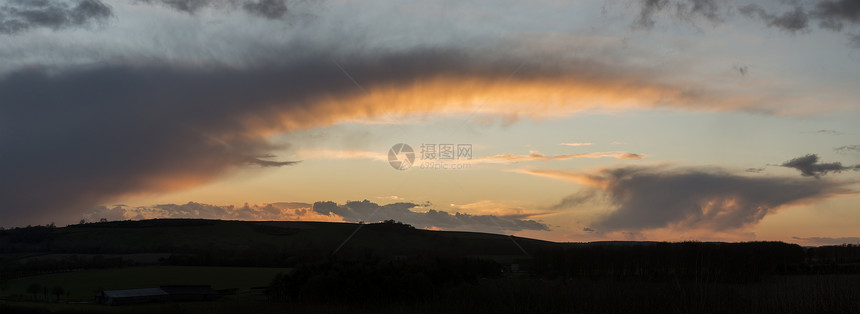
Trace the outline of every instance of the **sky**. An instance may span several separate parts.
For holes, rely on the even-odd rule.
[[[809,246],[860,242],[860,2],[849,0],[434,1],[176,0],[1,0],[0,15],[0,226],[63,225],[84,221],[163,218],[369,222],[393,219],[424,229],[490,232],[563,242],[618,240],[683,241],[785,241]]]

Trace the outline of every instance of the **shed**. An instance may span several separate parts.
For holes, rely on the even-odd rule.
[[[140,289],[108,290],[105,290],[97,292],[95,297],[97,303],[101,303],[111,305],[130,304],[156,302],[162,302],[169,301],[169,294],[160,288],[142,288]]]

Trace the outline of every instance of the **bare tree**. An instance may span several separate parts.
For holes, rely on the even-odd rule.
[[[59,297],[65,292],[64,288],[60,286],[56,286],[51,290],[52,294],[56,295],[56,300],[59,301]]]
[[[27,288],[27,292],[34,295],[34,300],[36,300],[37,296],[41,289],[41,285],[37,283],[32,283],[34,284],[30,284]]]

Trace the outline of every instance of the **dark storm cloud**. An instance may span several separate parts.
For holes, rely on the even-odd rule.
[[[748,17],[760,19],[768,26],[779,28],[786,31],[794,32],[807,29],[811,21],[817,21],[819,26],[822,28],[838,32],[842,31],[847,25],[855,25],[860,24],[860,2],[853,0],[839,0],[835,1],[818,1],[811,7],[805,7],[796,3],[793,4],[793,9],[785,11],[781,13],[773,13],[756,4],[751,4],[740,7],[739,12]]]
[[[86,26],[95,23],[104,22],[113,15],[111,8],[98,0],[82,0],[69,2],[58,0],[11,0],[0,6],[0,34],[13,34],[23,32],[33,28],[43,27],[55,30],[72,27]]]
[[[657,12],[663,10],[668,4],[668,0],[642,0],[642,7],[638,18],[634,25],[645,28],[650,28],[654,26],[655,22],[653,16]]]
[[[768,27],[774,27],[791,32],[795,32],[806,29],[809,23],[809,17],[807,13],[802,7],[798,6],[791,10],[778,14],[770,13],[760,6],[755,4],[749,4],[738,9],[741,14],[751,18],[757,18],[763,21]]]
[[[860,23],[860,1],[852,0],[840,0],[836,1],[822,1],[817,3],[811,14],[820,20],[821,27],[827,28],[838,31],[841,31],[846,23],[855,24]]]
[[[267,140],[272,134],[334,123],[345,119],[374,116],[386,113],[432,112],[444,109],[467,109],[426,99],[415,103],[366,101],[366,91],[389,90],[437,79],[450,80],[456,89],[458,80],[489,85],[504,81],[513,84],[559,84],[615,90],[619,93],[634,94],[640,90],[667,90],[666,95],[679,95],[678,104],[700,103],[723,98],[685,86],[660,85],[648,71],[609,66],[594,58],[567,61],[562,65],[535,61],[524,64],[520,58],[490,54],[483,50],[417,48],[393,52],[377,51],[372,55],[339,56],[339,66],[333,62],[336,57],[293,49],[289,54],[277,51],[272,52],[278,59],[260,58],[257,66],[179,65],[155,62],[111,63],[61,70],[45,67],[30,67],[0,77],[0,145],[4,151],[0,165],[0,223],[14,225],[77,220],[80,211],[121,197],[186,189],[213,180],[230,169],[249,165],[268,166],[291,165],[295,162],[271,161],[272,152],[286,149]],[[718,101],[708,106],[735,108],[736,102]],[[341,67],[362,84],[362,90],[342,71]],[[519,67],[516,77],[511,78],[511,71]]]
[[[165,5],[166,6],[176,10],[188,13],[194,13],[203,8],[209,6],[222,6],[228,3],[222,0],[153,0],[138,0],[140,3]]]
[[[822,198],[846,192],[845,183],[831,181],[773,177],[749,177],[734,175],[718,169],[709,168],[697,169],[693,168],[677,169],[656,166],[652,167],[628,167],[604,169],[592,174],[580,175],[594,187],[594,192],[603,194],[617,208],[588,227],[600,232],[617,231],[635,231],[668,227],[688,229],[732,230],[755,224],[781,206]]]
[[[853,170],[856,171],[860,170],[860,165],[844,166],[839,162],[825,163],[819,163],[819,157],[815,154],[810,154],[792,159],[781,164],[780,166],[784,167],[793,168],[799,170],[803,176],[811,176],[818,178],[829,173],[836,173]]]
[[[641,0],[637,16],[633,24],[635,28],[652,29],[658,21],[658,17],[666,17],[677,20],[693,23],[698,19],[702,19],[715,23],[724,22],[735,10],[742,15],[763,22],[766,26],[775,28],[792,33],[809,30],[812,23],[816,22],[820,28],[840,32],[849,25],[854,26],[860,24],[860,1],[852,0],[821,0],[810,3],[803,3],[795,1],[774,1],[767,3],[760,2],[737,6],[728,1],[710,0]],[[846,32],[850,37],[853,46],[860,47],[860,34],[849,32]]]
[[[83,209],[110,198],[128,193],[164,191],[185,188],[210,180],[222,172],[233,167],[250,164],[265,166],[289,165],[294,163],[265,160],[276,147],[254,129],[277,123],[278,103],[290,99],[300,102],[314,92],[322,93],[323,86],[337,88],[337,82],[328,79],[341,77],[339,72],[321,70],[329,65],[303,63],[304,66],[247,72],[233,69],[194,69],[157,66],[144,68],[126,67],[105,67],[55,75],[46,70],[25,70],[0,79],[0,142],[4,148],[0,172],[4,179],[0,184],[0,220],[5,224],[21,224],[30,219],[59,221],[71,209]],[[348,82],[339,86],[343,90],[354,89]]]
[[[0,145],[4,151],[0,165],[0,200],[0,222],[10,225],[75,219],[75,212],[122,195],[169,191],[187,188],[209,181],[231,168],[251,164],[266,166],[290,165],[295,163],[270,161],[271,151],[282,148],[267,141],[268,132],[327,124],[339,119],[386,110],[382,104],[368,104],[363,107],[351,107],[319,101],[364,95],[327,56],[316,55],[287,62],[251,68],[174,66],[162,64],[128,65],[109,65],[65,71],[37,68],[25,69],[0,78]],[[515,65],[491,61],[481,62],[457,52],[425,49],[372,57],[356,57],[340,63],[367,88],[390,86],[422,78],[467,73],[469,77],[490,79],[506,77]],[[558,68],[538,68],[520,70],[520,77],[540,78],[564,74]]]
[[[421,206],[413,203],[396,203],[384,205],[379,205],[367,200],[362,201],[352,201],[340,206],[333,202],[316,202],[313,206],[314,211],[323,215],[337,215],[350,222],[358,222],[362,221],[371,222],[391,219],[410,224],[418,228],[428,228],[435,227],[445,229],[493,230],[497,231],[502,230],[516,231],[525,230],[549,230],[548,225],[532,220],[526,220],[527,215],[502,216],[490,215],[474,215],[459,213],[451,214],[447,212],[430,209],[425,212],[415,212],[410,209]]]
[[[243,8],[250,13],[270,19],[278,19],[283,17],[288,11],[286,3],[282,0],[258,0],[256,1],[249,1],[243,4]]]
[[[138,2],[150,4],[158,4],[167,6],[176,10],[192,14],[204,8],[241,8],[251,14],[268,19],[279,19],[285,16],[288,11],[286,0],[138,0]]]
[[[716,0],[640,0],[641,7],[634,25],[636,27],[650,29],[656,24],[655,15],[667,11],[676,18],[687,21],[691,21],[696,18],[702,17],[712,22],[718,22],[722,20],[722,11],[721,7],[724,1]]]

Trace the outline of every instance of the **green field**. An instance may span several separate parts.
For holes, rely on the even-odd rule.
[[[27,288],[32,284],[38,284],[49,289],[58,286],[69,292],[69,300],[92,300],[94,291],[102,289],[126,289],[156,287],[163,285],[210,285],[215,289],[223,289],[238,288],[239,292],[246,291],[253,287],[265,287],[276,274],[289,272],[290,268],[230,267],[170,266],[143,266],[114,269],[93,270],[36,276],[10,280],[6,282],[0,291],[0,296],[7,297],[13,297],[17,296],[32,300],[34,295],[27,293]],[[40,293],[37,299],[44,300],[45,296]],[[57,296],[49,295],[48,300],[54,300]],[[63,295],[60,299],[65,300],[67,296]]]

